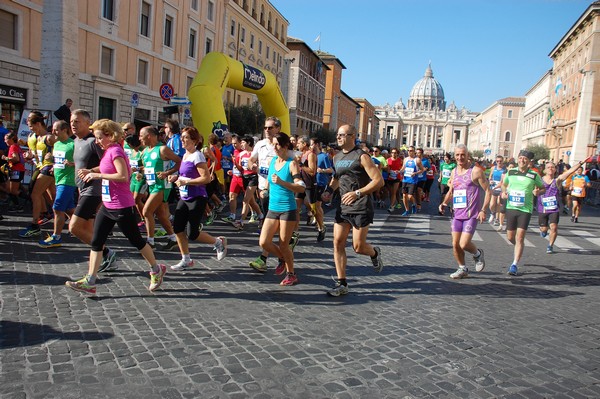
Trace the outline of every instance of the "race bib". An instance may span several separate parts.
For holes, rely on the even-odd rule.
[[[13,180],[19,180],[20,178],[20,172],[18,171],[11,170],[10,173],[10,179]]]
[[[230,160],[223,158],[222,157],[221,162],[222,169],[232,169],[232,162]]]
[[[412,167],[406,167],[405,169],[405,173],[409,175],[413,174],[415,171],[416,170]]]
[[[581,187],[576,187],[574,188],[573,189],[573,190],[572,194],[577,196],[581,196],[583,192],[583,188]]]
[[[544,211],[544,212],[553,211],[558,209],[558,205],[557,200],[555,196],[550,196],[546,197],[542,197],[542,203]]]
[[[510,205],[516,207],[523,207],[525,204],[525,192],[521,190],[513,190],[509,192],[508,199]]]
[[[165,179],[164,188],[167,189],[171,189],[172,187],[172,183]]]
[[[37,157],[40,163],[44,160],[43,154],[43,150],[36,150]]]
[[[467,198],[466,189],[461,189],[457,190],[453,190],[453,205],[454,209],[459,209],[466,208],[467,204]]]
[[[397,178],[397,172],[395,171],[391,171],[389,175],[390,179],[392,180],[396,180]]]
[[[59,151],[55,150],[53,153],[54,159],[54,169],[64,169],[65,167],[64,163],[65,159],[66,156],[65,151]]]
[[[102,197],[102,201],[106,202],[110,202],[111,200],[111,198],[109,186],[109,181],[105,179],[102,179],[102,189],[101,193]]]
[[[259,169],[259,174],[264,175],[262,176],[266,177],[268,176],[268,172],[269,168],[268,167],[264,167],[262,165]]]
[[[451,170],[447,169],[444,169],[442,172],[442,177],[445,178],[450,178],[451,176]]]
[[[180,185],[179,188],[180,197],[185,198],[187,198],[189,195],[189,189],[187,184],[185,185]],[[180,176],[179,179],[180,181],[187,182],[189,179],[182,176]]]
[[[149,186],[152,185],[154,185],[156,182],[156,178],[155,169],[152,167],[145,167],[144,170],[144,174],[146,178],[146,181]]]

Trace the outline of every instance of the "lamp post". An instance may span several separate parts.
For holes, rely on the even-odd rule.
[[[360,111],[361,107],[362,106],[358,105],[356,107],[356,114],[355,125],[358,131],[360,132],[360,125],[359,127],[360,119]]]

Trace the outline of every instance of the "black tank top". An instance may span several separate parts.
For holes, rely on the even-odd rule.
[[[334,158],[334,176],[339,180],[340,195],[342,196],[348,192],[355,191],[367,185],[371,180],[364,168],[362,166],[360,160],[361,156],[366,153],[356,146],[347,153],[341,151],[336,154]],[[373,208],[370,194],[362,197],[350,205],[341,204],[341,210],[342,214],[365,214]]]

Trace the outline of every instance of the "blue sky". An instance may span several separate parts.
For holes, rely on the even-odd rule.
[[[320,33],[320,48],[337,56],[347,68],[342,74],[342,88],[350,97],[364,97],[374,105],[393,104],[401,97],[406,105],[412,86],[423,76],[429,62],[432,66],[434,77],[442,84],[448,105],[453,99],[458,107],[464,106],[473,111],[482,111],[495,101],[508,96],[522,96],[553,66],[548,54],[593,1],[578,0],[369,0],[270,0],[289,22],[288,35],[303,40],[315,50],[319,49],[319,42],[314,41]]]

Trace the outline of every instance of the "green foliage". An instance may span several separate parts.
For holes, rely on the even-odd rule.
[[[483,150],[475,150],[471,151],[471,156],[474,158],[479,159],[477,158],[482,158],[484,157],[484,153]]]
[[[261,137],[264,124],[266,117],[258,102],[255,102],[251,105],[245,105],[234,107],[229,104],[225,106],[226,113],[228,120],[228,127],[230,132],[237,134],[241,136],[248,135]]]
[[[322,144],[322,146],[324,146],[337,143],[336,142],[336,132],[332,130],[321,128],[315,132],[310,135],[311,138],[317,138]]]
[[[534,159],[537,160],[545,159],[549,159],[550,155],[550,151],[548,147],[542,144],[541,145],[535,144],[528,146],[527,149],[528,150],[534,153]]]

